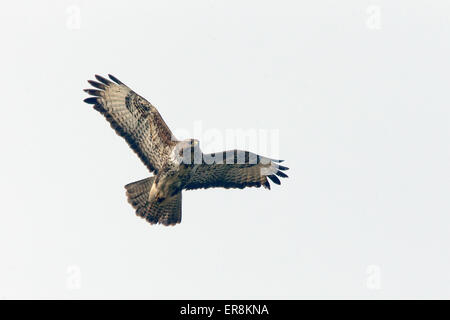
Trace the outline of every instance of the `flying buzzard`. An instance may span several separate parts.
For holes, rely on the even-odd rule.
[[[217,153],[205,154],[201,152],[198,139],[190,139],[177,141],[155,107],[150,103],[112,75],[109,75],[110,80],[95,74],[97,81],[87,80],[95,89],[84,89],[93,97],[86,98],[84,102],[94,105],[94,109],[100,112],[104,116],[116,133],[123,137],[146,166],[154,175],[145,179],[128,184],[125,187],[129,203],[136,209],[136,214],[152,224],[174,225],[181,222],[182,189],[187,190],[217,187],[230,188],[263,187],[270,189],[269,179],[276,184],[280,184],[278,177],[288,177],[283,171],[289,168],[280,165],[281,160],[274,160],[246,151],[235,150]]]

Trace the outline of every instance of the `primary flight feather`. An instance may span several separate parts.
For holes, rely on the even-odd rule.
[[[264,187],[270,189],[269,178],[273,183],[280,184],[279,177],[288,177],[284,172],[288,168],[280,165],[281,160],[274,160],[246,151],[234,150],[217,153],[205,154],[201,152],[198,140],[190,139],[179,141],[175,138],[157,110],[152,104],[132,90],[114,76],[109,75],[110,80],[95,74],[97,81],[87,80],[96,89],[84,89],[91,97],[84,99],[86,103],[93,104],[95,109],[103,114],[117,134],[123,137],[146,166],[154,175],[148,178],[125,185],[128,202],[135,208],[137,215],[145,219],[152,224],[174,225],[181,222],[182,189],[187,190],[217,187],[229,188]]]

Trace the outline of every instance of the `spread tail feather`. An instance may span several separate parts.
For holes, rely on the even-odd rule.
[[[155,178],[154,176],[125,185],[128,201],[136,210],[136,215],[146,219],[149,223],[154,224],[159,223],[167,226],[177,224],[181,222],[181,215],[182,197],[181,192],[172,197],[167,199],[160,203],[149,203],[148,199],[151,187]]]

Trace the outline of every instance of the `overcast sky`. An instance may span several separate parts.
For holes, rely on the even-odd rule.
[[[2,151],[0,171],[0,298],[290,298],[450,298],[450,125],[450,3],[446,1],[125,1],[70,1],[9,2],[0,13],[2,98],[0,136]],[[111,73],[154,104],[178,138],[198,138],[205,153],[226,149],[248,149],[266,156],[284,159],[290,177],[270,191],[263,189],[228,190],[220,189],[183,192],[183,223],[174,227],[152,226],[136,216],[126,200],[124,185],[151,175],[123,140],[115,134],[103,117],[83,102],[87,81],[97,74]],[[257,144],[250,144],[239,132],[257,133]]]

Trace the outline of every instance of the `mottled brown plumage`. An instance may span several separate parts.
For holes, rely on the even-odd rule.
[[[210,154],[203,154],[200,149],[198,141],[193,139],[177,141],[159,113],[153,105],[142,97],[134,92],[114,76],[109,75],[110,80],[100,76],[96,75],[97,81],[87,80],[95,89],[84,89],[91,96],[83,101],[90,104],[105,117],[115,131],[125,139],[154,176],[125,185],[128,201],[135,209],[137,215],[145,219],[152,224],[174,225],[181,222],[182,189],[188,190],[204,188],[219,187],[228,188],[263,187],[270,189],[269,179],[276,184],[280,184],[279,177],[287,178],[284,171],[289,168],[279,165],[280,160],[274,160],[246,151],[235,150]]]
[[[104,115],[106,119],[110,122],[111,126],[120,136],[124,137],[130,146],[137,154],[151,172],[157,173],[164,165],[168,160],[171,151],[176,142],[170,130],[154,106],[142,97],[138,95],[125,85],[114,77],[110,76],[117,83],[114,83],[100,76],[96,75],[97,82],[89,80],[89,83],[100,90],[85,89],[85,91],[94,97],[88,98],[83,101],[93,104],[95,109]]]

